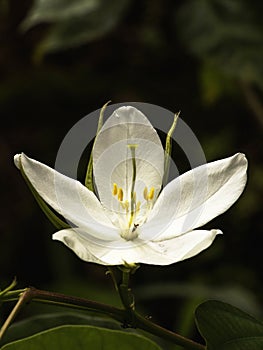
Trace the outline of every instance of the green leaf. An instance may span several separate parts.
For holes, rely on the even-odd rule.
[[[35,50],[35,61],[41,60],[45,54],[75,47],[82,45],[97,38],[102,36],[109,31],[113,29],[128,7],[130,0],[77,0],[73,1],[67,0],[59,0],[55,1],[49,0],[36,0],[29,14],[22,24],[22,30],[26,30],[38,24],[43,23],[52,24],[43,40],[38,45]]]
[[[263,58],[263,28],[261,16],[263,9],[262,2],[253,3],[253,7],[247,0],[189,0],[184,2],[177,14],[177,23],[182,42],[187,46],[192,53],[205,61],[209,61],[217,66],[217,68],[233,79],[237,78],[248,83],[256,83],[259,87],[263,88],[263,68],[262,64]]]
[[[115,350],[119,348],[123,350],[136,350],[140,349],[147,350],[160,350],[159,346],[150,340],[142,336],[122,331],[111,330],[90,326],[62,326],[46,331],[40,333],[31,337],[8,344],[2,347],[1,350],[54,350],[61,349],[65,350],[88,349]]]
[[[227,94],[233,95],[236,91],[236,86],[231,78],[218,69],[216,65],[212,63],[212,65],[209,60],[205,60],[201,67],[199,71],[199,76],[201,92],[201,96],[203,101],[205,105],[210,105],[214,103],[224,95]],[[220,141],[222,143],[221,138]]]
[[[2,347],[3,345],[17,340],[31,336],[45,330],[64,325],[88,325],[104,327],[106,328],[120,330],[121,328],[118,322],[105,317],[95,315],[93,316],[78,312],[59,312],[57,313],[50,313],[34,316],[26,319],[15,323],[8,329],[0,343]]]
[[[255,296],[249,289],[236,285],[209,286],[201,283],[191,282],[165,282],[159,283],[155,282],[154,284],[147,284],[147,286],[139,287],[135,288],[135,293],[139,302],[143,302],[147,300],[152,300],[168,298],[181,298],[186,299],[199,300],[199,303],[209,300],[219,300],[226,303],[231,304],[238,308],[242,308],[249,313],[258,315],[260,312],[260,303]]]
[[[98,8],[100,4],[100,0],[77,0],[73,1],[69,0],[35,0],[32,7],[23,23],[23,29],[28,29],[38,24],[43,23],[53,23],[58,21],[62,21],[76,17],[84,14],[88,14]]]
[[[246,313],[237,308],[225,303],[217,301],[207,301],[200,305],[196,310],[196,321],[200,332],[207,342],[207,350],[263,350],[263,323]]]

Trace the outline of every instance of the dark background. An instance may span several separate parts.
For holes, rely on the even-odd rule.
[[[263,111],[262,97],[263,79],[263,25],[261,19],[263,8],[262,1],[214,0],[156,1],[94,1],[94,8],[84,7],[91,1],[79,0],[74,4],[82,4],[84,10],[77,12],[70,1],[61,0],[58,7],[42,8],[39,2],[0,0],[0,110],[1,120],[0,143],[1,217],[0,226],[0,285],[3,289],[17,275],[18,287],[32,286],[82,296],[116,304],[117,298],[109,277],[105,277],[105,268],[83,262],[61,243],[52,241],[51,236],[55,230],[41,211],[13,163],[13,155],[21,151],[53,167],[58,148],[68,130],[80,119],[110,100],[114,103],[136,101],[156,104],[175,112],[181,110],[181,116],[198,138],[209,161],[229,156],[237,152],[245,153],[249,161],[249,175],[247,187],[240,200],[226,213],[207,225],[208,228],[221,228],[224,232],[207,251],[187,261],[165,267],[141,266],[133,279],[138,308],[162,324],[191,335],[193,320],[192,312],[200,301],[211,298],[225,300],[257,316],[262,316],[262,205],[263,183],[262,146]],[[40,311],[29,306],[23,316]]]

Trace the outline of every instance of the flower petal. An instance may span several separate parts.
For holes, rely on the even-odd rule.
[[[118,232],[111,229],[115,228],[105,213],[100,203],[94,194],[79,182],[66,176],[43,164],[28,157],[24,154],[15,156],[15,164],[20,168],[22,167],[25,174],[33,186],[42,198],[55,210],[76,226],[80,226],[85,227],[89,230],[91,226],[97,227],[97,234],[103,238],[112,239],[118,237]]]
[[[239,197],[243,191],[246,183],[247,160],[243,154],[239,153],[231,157],[206,164],[198,167],[180,176],[168,184],[163,190],[156,202],[147,222],[143,226],[143,232],[142,239],[148,239],[161,240],[172,238],[185,232],[190,231],[205,224],[212,219],[226,211]]]
[[[166,261],[165,257],[160,253],[156,249],[151,247],[152,243],[144,242],[140,240],[130,241],[126,241],[122,239],[110,242],[90,240],[87,236],[85,231],[81,231],[80,229],[65,229],[54,233],[53,239],[61,241],[68,247],[74,251],[76,255],[80,257],[83,260],[89,262],[93,262],[104,265],[122,265],[126,263],[141,263],[162,265],[162,261]]]
[[[164,166],[164,151],[158,135],[156,131],[143,113],[131,106],[117,108],[105,123],[96,138],[93,150],[93,156],[94,176],[96,185],[100,199],[103,205],[109,209],[114,211],[118,211],[118,202],[112,194],[113,183],[116,183],[118,187],[123,189],[123,200],[130,200],[130,195],[132,186],[134,171],[133,157],[132,152],[134,151],[136,162],[136,182],[134,190],[136,192],[138,201],[143,201],[143,191],[146,186],[149,188],[155,188],[155,195],[157,195],[161,189]]]
[[[85,242],[79,234],[73,229],[67,229],[56,232],[52,237],[55,240],[61,241],[63,243],[69,248],[74,251],[75,254],[81,259],[88,262],[98,263],[99,264],[104,265],[104,263],[100,260],[95,257],[87,248]]]
[[[87,236],[85,232],[78,229],[66,229],[57,232],[53,235],[53,239],[58,240],[62,242],[71,249],[83,260],[88,262],[92,262],[104,265],[120,265],[126,263],[142,263],[156,265],[167,265],[192,257],[208,247],[213,241],[216,235],[222,232],[218,230],[205,231],[207,230],[198,230],[189,232],[179,237],[169,240],[161,242],[145,242],[141,240],[128,241],[122,240],[107,242],[90,240]]]
[[[206,249],[211,245],[215,238],[217,234],[222,234],[222,231],[215,229],[209,231],[207,230],[196,230],[190,231],[182,235],[168,240],[153,242],[151,243],[158,246],[162,255],[165,256],[167,263],[162,265],[170,264],[178,262],[192,257],[198,254],[202,251]]]

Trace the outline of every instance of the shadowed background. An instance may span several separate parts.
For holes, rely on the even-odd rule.
[[[86,297],[117,304],[117,297],[109,277],[105,277],[105,268],[83,262],[61,243],[52,241],[51,236],[55,230],[42,213],[13,163],[13,155],[20,151],[53,167],[58,148],[66,133],[77,121],[109,100],[113,102],[138,101],[156,104],[175,112],[180,110],[182,119],[189,125],[198,138],[209,161],[229,156],[237,152],[245,152],[249,161],[249,176],[247,188],[241,198],[228,212],[206,225],[207,228],[221,228],[224,232],[207,251],[187,261],[165,267],[141,266],[133,279],[139,309],[159,323],[188,335],[192,333],[194,308],[200,301],[211,298],[227,301],[256,315],[262,315],[262,226],[263,165],[262,161],[263,97],[263,25],[261,19],[263,5],[261,1],[229,0],[142,1],[116,0],[112,1],[94,0],[27,1],[1,0],[0,5],[0,102],[1,128],[0,132],[1,200],[0,243],[1,288],[5,287],[17,275],[19,287],[32,286]],[[188,170],[175,147],[173,155],[180,171]],[[34,307],[28,307],[23,316],[34,313]],[[43,307],[35,311],[44,312]]]

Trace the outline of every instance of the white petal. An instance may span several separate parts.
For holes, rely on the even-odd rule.
[[[152,244],[157,245],[165,258],[167,263],[162,265],[170,264],[178,262],[192,257],[198,254],[202,251],[206,249],[211,245],[217,234],[222,234],[222,231],[214,229],[210,231],[206,230],[194,230],[186,233],[180,236],[164,241],[152,242]]]
[[[99,195],[100,199],[104,206],[112,210],[116,211],[117,200],[112,195],[112,189],[114,182],[124,190],[124,200],[129,200],[133,175],[132,154],[129,145],[136,144],[135,154],[136,158],[136,182],[135,191],[137,194],[137,201],[143,201],[143,191],[146,185],[149,188],[154,187],[156,195],[160,191],[163,177],[164,159],[164,151],[158,135],[156,131],[146,117],[140,111],[133,107],[129,106],[125,106],[117,109],[104,124],[96,139],[93,150],[93,161],[95,182]]]
[[[158,264],[162,261],[166,261],[164,256],[154,248],[151,247],[152,243],[144,242],[140,240],[130,241],[126,241],[122,239],[110,242],[95,240],[88,237],[85,232],[78,229],[66,229],[55,233],[52,239],[59,240],[71,249],[83,260],[89,262],[93,262],[104,265],[122,265],[125,263],[135,263]]]
[[[243,154],[239,153],[231,157],[206,164],[189,171],[171,182],[164,188],[157,201],[148,219],[148,222],[144,224],[142,239],[150,239],[159,240],[168,239],[189,231],[201,226],[227,210],[239,197],[243,191],[246,183],[247,160]]]
[[[143,255],[147,256],[147,253],[145,254],[138,255],[138,249],[136,249],[136,245],[131,241],[126,241],[121,238],[117,240],[111,242],[107,242],[102,240],[96,240],[92,239],[88,236],[84,230],[78,229],[67,229],[56,232],[53,236],[53,239],[58,240],[62,242],[71,249],[83,260],[89,262],[93,262],[104,265],[121,265],[126,262],[131,263],[140,261],[140,256]]]
[[[98,259],[88,251],[85,242],[77,232],[73,229],[67,229],[56,232],[52,237],[55,240],[61,241],[63,243],[69,248],[74,251],[75,254],[81,259],[88,262],[92,262],[104,265],[104,263]]]
[[[203,230],[192,231],[181,236],[173,239],[161,242],[145,242],[141,240],[127,241],[121,239],[109,242],[89,239],[84,231],[72,229],[67,229],[55,233],[52,238],[62,242],[76,253],[82,260],[96,263],[104,265],[121,265],[125,263],[142,263],[156,265],[168,265],[191,257],[199,253],[210,245],[217,234],[222,232],[218,230],[207,231]]]
[[[108,239],[112,239],[117,237],[119,233],[115,232],[111,229],[114,227],[109,219],[106,215],[100,203],[94,194],[79,182],[66,176],[61,174],[53,169],[41,163],[29,158],[26,155],[22,154],[15,157],[16,166],[22,167],[25,174],[33,186],[42,198],[53,208],[76,226],[87,227],[87,231],[91,227],[97,227],[98,235],[104,237],[109,233]]]

